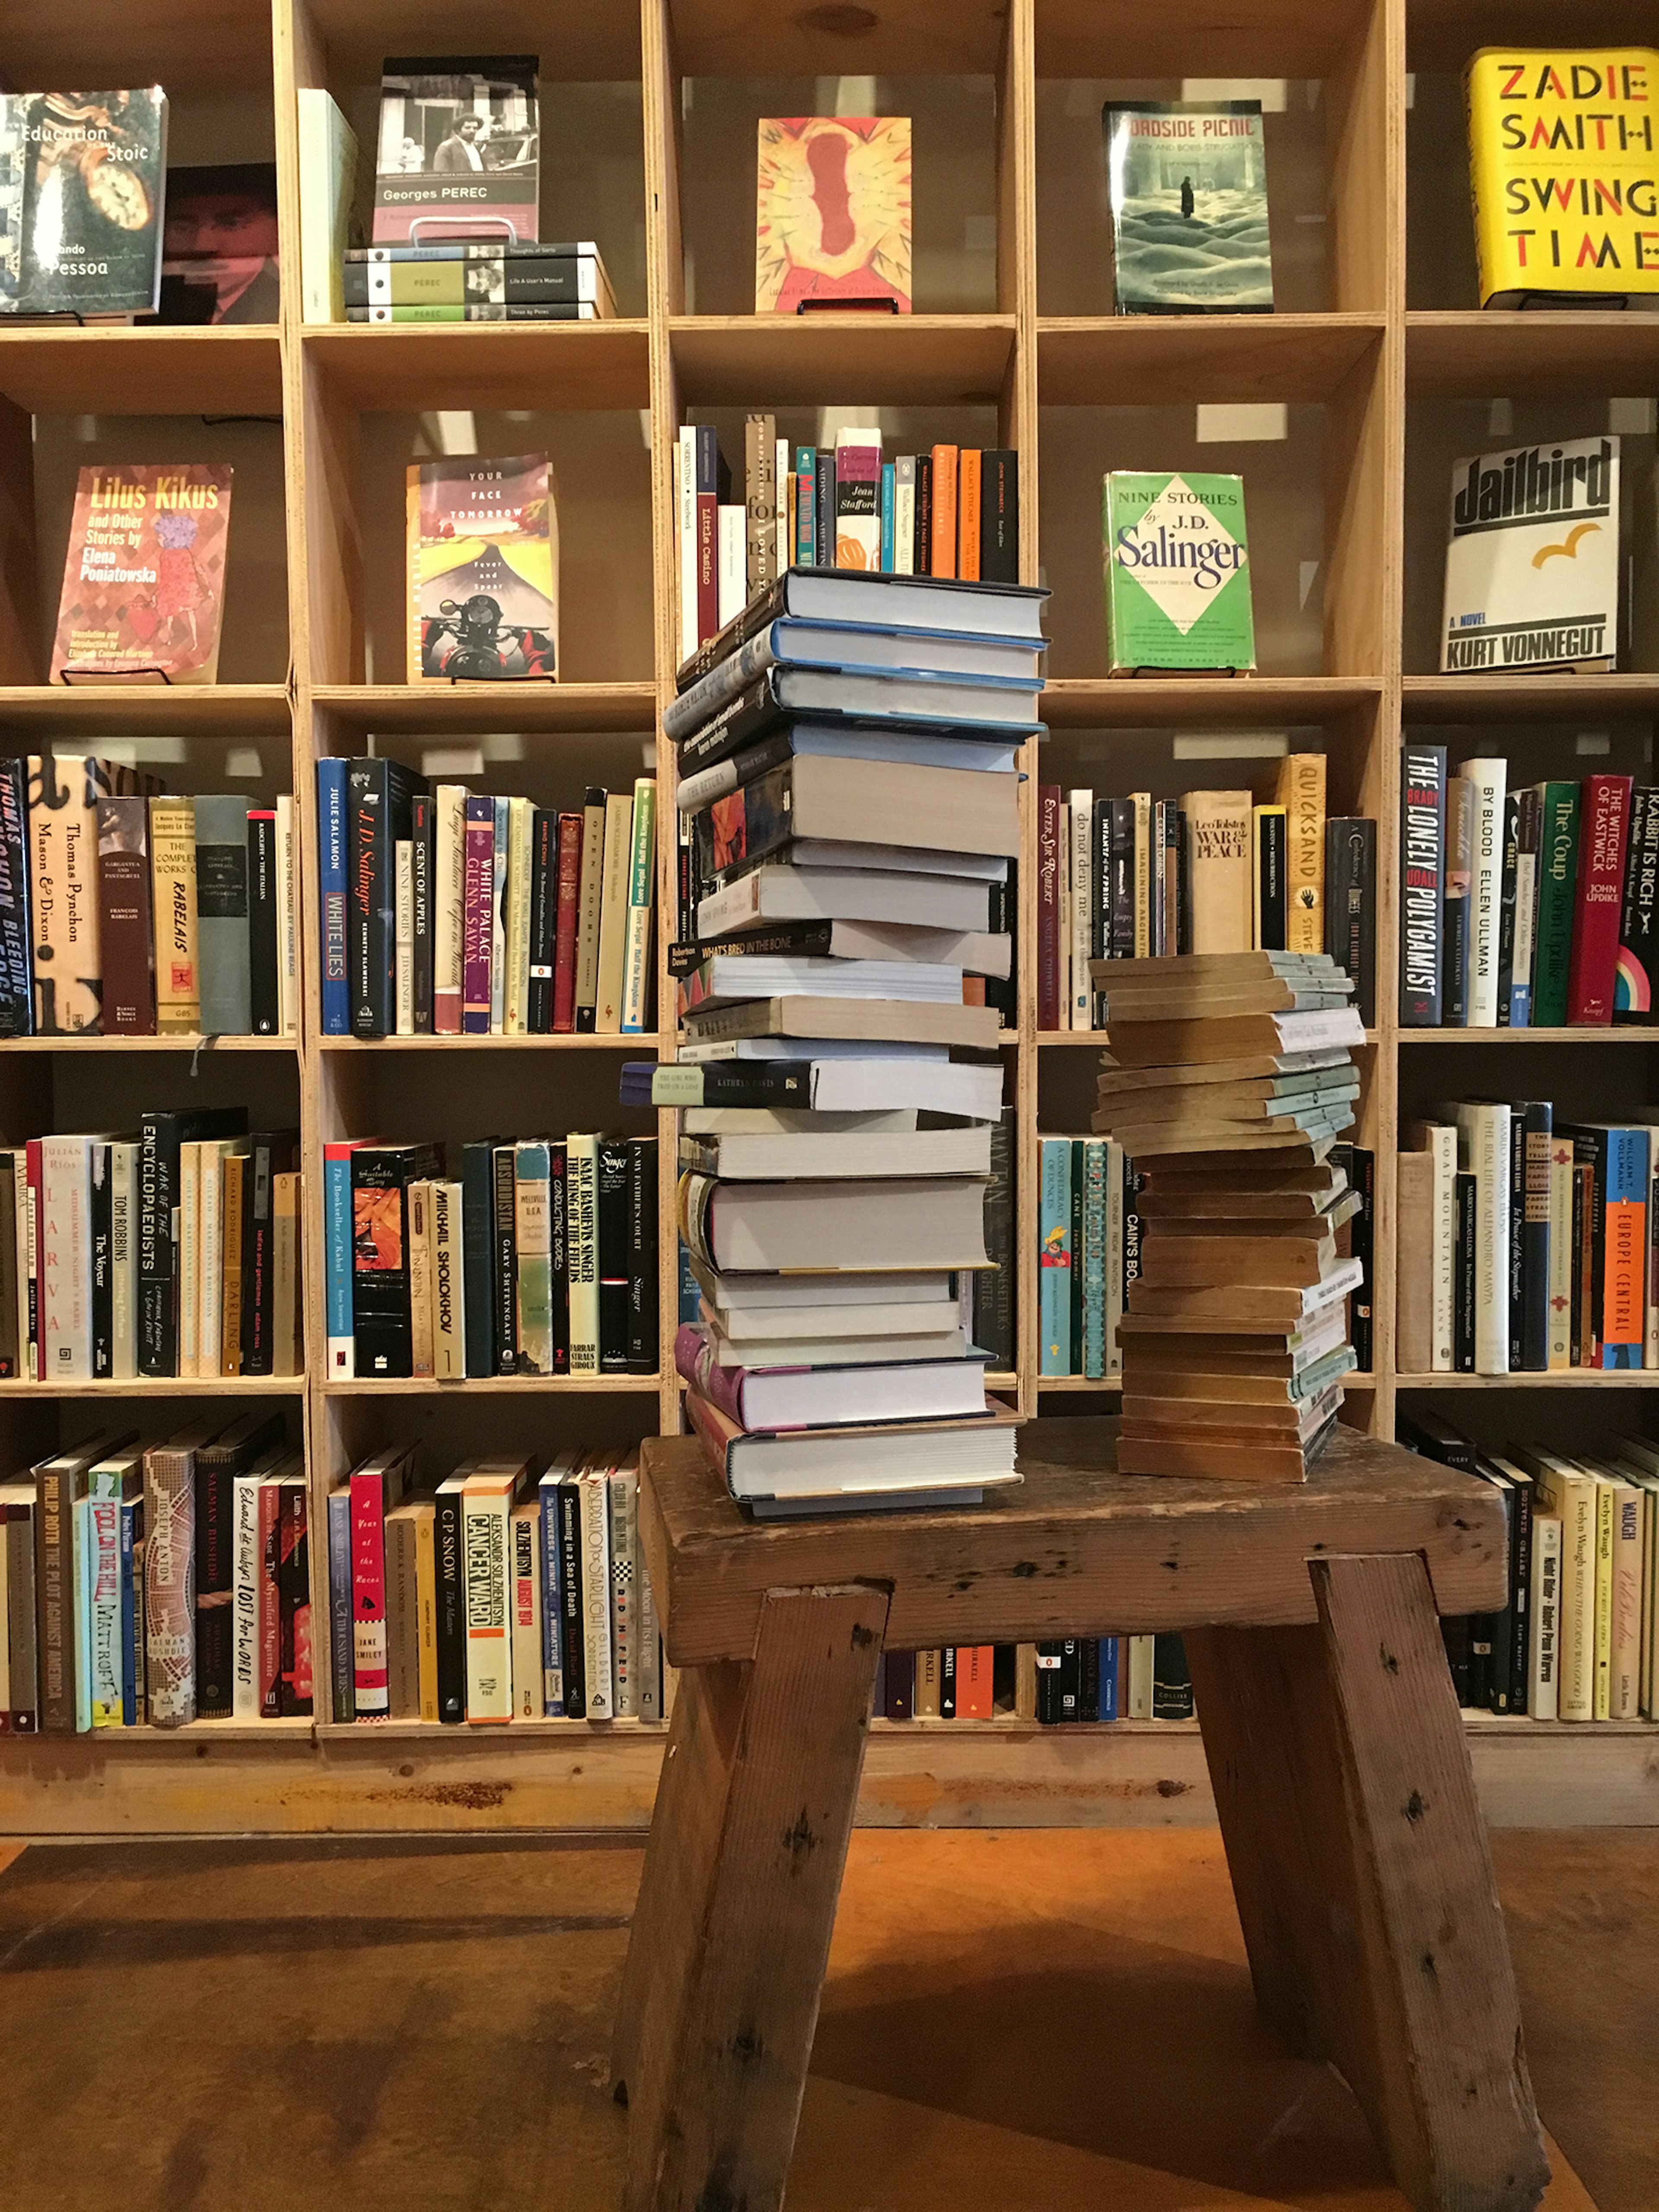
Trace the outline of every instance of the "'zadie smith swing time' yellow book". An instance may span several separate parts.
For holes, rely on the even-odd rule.
[[[1659,130],[1654,113],[1659,96],[1659,51],[1638,47],[1589,50],[1491,47],[1478,52],[1468,64],[1465,81],[1481,306],[1498,308],[1659,307]]]

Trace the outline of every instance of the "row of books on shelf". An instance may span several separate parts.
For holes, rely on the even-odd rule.
[[[1407,744],[1401,804],[1401,1024],[1411,1027],[1519,1028],[1651,1024],[1659,968],[1659,790],[1613,773],[1507,789],[1508,763],[1500,756],[1469,758],[1449,778],[1446,747]]]
[[[656,1139],[574,1133],[564,1139],[482,1139],[460,1145],[459,1177],[448,1180],[443,1145],[345,1139],[324,1146],[326,1355],[328,1379],[430,1377],[444,1382],[495,1376],[653,1375],[658,1369]]]
[[[880,429],[863,427],[839,430],[832,446],[790,445],[769,413],[747,416],[742,500],[732,499],[733,479],[713,425],[684,425],[672,456],[672,492],[678,532],[679,636],[687,660],[792,566],[1014,584],[1018,580],[1018,454],[1011,449],[978,449],[943,444],[884,462]]]
[[[1182,1640],[1177,1633],[1046,1641],[1033,1644],[931,1648],[912,1652],[888,1650],[878,1664],[873,1704],[875,1715],[891,1722],[926,1719],[994,1719],[1001,1715],[1047,1725],[1130,1720],[1181,1720],[1194,1717],[1193,1692]]]
[[[299,1018],[293,805],[288,795],[264,808],[238,794],[161,795],[155,780],[105,759],[45,755],[0,761],[0,1036],[297,1036]]]
[[[627,793],[587,787],[580,811],[540,808],[524,797],[495,796],[428,780],[396,760],[374,757],[318,763],[319,965],[322,1034],[371,1039],[398,1036],[521,1036],[638,1033],[654,1026],[655,781],[641,777]]]
[[[549,1718],[657,1722],[664,1717],[664,1668],[656,1607],[638,1534],[638,1455],[564,1451],[545,1465],[539,1455],[470,1458],[431,1487],[418,1478],[416,1446],[400,1442],[363,1461],[327,1499],[332,1711],[337,1722],[421,1721],[478,1725]]]
[[[1158,1269],[1148,1273],[1143,1246],[1144,1221],[1138,1206],[1148,1178],[1120,1142],[1109,1139],[1041,1136],[1039,1145],[1037,1245],[1041,1375],[1106,1382],[1122,1376],[1123,1357],[1118,1330],[1132,1284],[1156,1289]],[[1359,1279],[1347,1297],[1346,1317],[1339,1309],[1284,1358],[1281,1370],[1292,1400],[1315,1398],[1351,1370],[1370,1370],[1372,1358],[1372,1297],[1375,1224],[1375,1154],[1352,1144],[1337,1143],[1329,1158],[1342,1176],[1341,1193],[1328,1215],[1333,1263],[1358,1263]],[[1202,1348],[1218,1369],[1252,1355],[1242,1334],[1236,1344],[1212,1335]],[[1285,1389],[1264,1388],[1259,1395],[1266,1405],[1284,1399]],[[1265,1385],[1278,1379],[1271,1368],[1260,1378]]]
[[[1288,755],[1281,763],[1272,801],[1257,804],[1249,790],[1191,792],[1168,802],[1143,791],[1121,798],[1097,797],[1092,790],[1042,785],[1038,795],[1038,1027],[1043,1030],[1107,1028],[1111,993],[1091,984],[1093,961],[1264,951],[1331,954],[1352,980],[1363,1022],[1375,1022],[1376,824],[1364,817],[1327,817],[1325,756]]]
[[[1431,1119],[1405,1126],[1398,1159],[1397,1371],[1485,1373],[1659,1368],[1659,1114],[1644,1110],[1616,1124],[1559,1119],[1550,1101],[1473,1101],[1440,1106]]]
[[[303,1188],[297,1130],[250,1131],[246,1109],[143,1111],[136,1137],[58,1133],[0,1151],[0,1377],[57,1385],[141,1379],[293,1376],[304,1373],[301,1251]]]
[[[1644,1437],[1609,1432],[1590,1450],[1568,1454],[1511,1443],[1504,1454],[1485,1452],[1450,1423],[1429,1413],[1399,1420],[1400,1440],[1423,1455],[1489,1482],[1502,1495],[1508,1528],[1510,1587],[1507,1604],[1496,1613],[1444,1619],[1441,1625],[1459,1702],[1466,1707],[1566,1723],[1659,1718],[1659,1450]]]

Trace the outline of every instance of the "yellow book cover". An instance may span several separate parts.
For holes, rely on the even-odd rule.
[[[1599,1477],[1595,1481],[1595,1560],[1594,1718],[1599,1722],[1611,1717],[1611,1657],[1613,1634],[1615,1511],[1616,1483]]]
[[[1481,307],[1515,308],[1532,304],[1597,307],[1659,290],[1659,199],[1656,198],[1655,87],[1659,85],[1659,49],[1488,48],[1474,54],[1464,74]]]
[[[1552,1455],[1521,1449],[1515,1454],[1520,1464],[1534,1477],[1536,1509],[1560,1518],[1562,1528],[1556,1646],[1559,1718],[1564,1721],[1589,1721],[1594,1718],[1596,1632],[1597,1485],[1594,1478]]]
[[[911,119],[816,116],[758,119],[756,313],[793,315],[813,307],[873,308],[908,314],[912,310]]]
[[[504,458],[470,455],[428,459],[408,467],[406,479],[407,672],[409,680],[505,680],[556,677],[557,665],[559,551],[556,487],[545,453]]]
[[[1285,856],[1286,949],[1294,953],[1322,953],[1324,948],[1324,857],[1327,778],[1325,756],[1318,752],[1289,754],[1281,764],[1273,800],[1285,808]]]
[[[200,1028],[200,999],[198,947],[194,806],[188,796],[151,799],[149,811],[157,1034],[194,1035]]]
[[[1621,1479],[1612,1488],[1609,1718],[1636,1719],[1641,1705],[1643,1622],[1644,1492],[1636,1484]]]

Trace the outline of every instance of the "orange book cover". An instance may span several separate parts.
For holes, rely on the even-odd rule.
[[[175,684],[212,684],[217,676],[233,471],[228,465],[120,465],[88,466],[79,473],[50,672],[52,682],[103,681],[122,678]]]
[[[938,579],[957,577],[958,448],[948,446],[935,446],[932,450],[932,574]]]
[[[963,448],[959,456],[957,499],[958,524],[957,576],[965,580],[980,580],[980,531],[981,487],[981,451]]]
[[[993,1681],[994,1646],[957,1647],[956,1669],[957,1718],[991,1718],[993,1711]]]
[[[911,312],[911,125],[909,118],[814,117],[761,118],[758,124],[756,313],[795,314],[814,306]]]

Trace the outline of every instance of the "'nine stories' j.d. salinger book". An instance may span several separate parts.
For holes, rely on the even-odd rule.
[[[1109,672],[1116,676],[1148,672],[1250,671],[1255,666],[1251,592],[1243,480],[1237,475],[1115,471],[1103,477],[1102,514]]]
[[[1459,460],[1454,468],[1441,653],[1443,672],[1481,673],[1567,667],[1587,672],[1611,672],[1617,662],[1620,519],[1620,441],[1605,435],[1528,446]]]
[[[217,677],[233,471],[229,465],[107,464],[82,469],[79,475],[51,666],[52,681],[135,679],[176,684],[212,684]]]
[[[555,490],[545,453],[507,458],[453,457],[412,465],[407,477],[408,666],[410,678],[498,680],[556,675],[558,630],[558,544]]]

